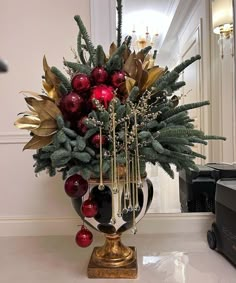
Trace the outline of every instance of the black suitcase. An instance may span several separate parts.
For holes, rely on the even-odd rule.
[[[215,196],[215,190],[216,182],[219,178],[219,172],[216,170],[207,166],[198,165],[199,170],[198,172],[192,169],[188,172],[182,169],[179,173],[179,193],[181,208],[181,212],[214,212]]]
[[[232,179],[222,179],[217,182],[216,189],[216,198],[215,207],[216,221],[212,225],[212,229],[208,231],[207,236],[208,244],[211,249],[216,249],[226,257],[236,266],[236,178]]]

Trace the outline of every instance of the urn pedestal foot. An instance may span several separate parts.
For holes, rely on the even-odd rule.
[[[120,234],[115,234],[113,235],[106,235],[106,241],[103,247],[95,247],[91,256],[90,261],[88,267],[88,278],[120,278],[133,279],[137,278],[137,269],[138,271],[137,262],[137,253],[135,247],[127,247],[122,244],[120,240]]]

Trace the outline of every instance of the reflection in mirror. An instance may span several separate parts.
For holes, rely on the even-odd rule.
[[[206,156],[206,160],[197,159],[196,162],[201,165],[199,174],[191,172],[187,176],[185,172],[176,173],[173,180],[158,166],[147,166],[148,175],[156,188],[153,202],[149,212],[154,213],[170,213],[202,211],[214,211],[214,192],[217,179],[213,168],[202,166],[210,162],[232,164],[236,159],[236,150],[234,141],[235,132],[234,62],[233,41],[232,0],[201,0],[197,1],[193,0],[149,0],[145,1],[139,0],[134,1],[128,0],[123,0],[123,36],[132,35],[131,48],[136,51],[150,44],[157,54],[154,63],[171,69],[180,62],[197,54],[201,54],[202,60],[193,64],[182,74],[181,79],[186,82],[186,86],[176,93],[186,103],[207,100],[211,101],[211,106],[193,110],[190,115],[195,119],[195,127],[201,129],[206,133],[211,133],[227,137],[227,142],[217,141],[209,142],[208,146],[199,145],[194,150]],[[194,199],[193,189],[203,192],[198,200]],[[230,12],[225,12],[225,7],[229,7]],[[222,32],[222,28],[228,28],[227,32]],[[227,13],[223,19],[218,16]],[[224,26],[226,18],[229,25]],[[204,175],[205,180],[199,183]],[[213,28],[217,34],[213,33]]]

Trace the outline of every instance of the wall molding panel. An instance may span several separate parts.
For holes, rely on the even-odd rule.
[[[27,133],[21,133],[20,130],[16,132],[0,132],[0,144],[24,144],[28,142],[30,138],[29,134]]]
[[[148,234],[155,233],[153,234],[192,233],[205,233],[210,228],[212,223],[214,220],[214,215],[209,213],[191,213],[187,214],[175,213],[168,213],[164,214],[146,214],[144,218],[137,225],[139,234]],[[78,225],[82,223],[80,217],[62,218],[8,218],[0,217],[0,236],[40,236],[63,235],[74,235],[78,230]]]

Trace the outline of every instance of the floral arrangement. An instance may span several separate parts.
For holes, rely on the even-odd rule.
[[[95,48],[92,43],[80,16],[74,16],[80,30],[78,36],[76,62],[69,62],[64,60],[67,76],[55,67],[49,67],[45,56],[43,60],[44,75],[43,80],[43,93],[26,92],[25,100],[30,111],[25,112],[15,123],[18,128],[29,130],[32,138],[23,149],[34,149],[38,151],[34,156],[36,173],[46,169],[51,177],[55,175],[57,169],[62,172],[64,179],[78,171],[84,179],[97,178],[101,175],[110,177],[112,164],[120,170],[120,175],[125,170],[127,159],[131,156],[136,156],[139,164],[140,175],[145,175],[145,162],[159,165],[173,178],[173,172],[169,164],[174,164],[178,170],[192,168],[197,170],[194,161],[195,157],[206,158],[190,148],[196,143],[207,144],[207,140],[219,138],[219,137],[205,135],[202,131],[194,129],[193,121],[189,116],[187,110],[208,105],[208,101],[179,105],[180,96],[174,95],[175,91],[185,85],[184,81],[178,81],[180,73],[189,65],[200,59],[199,55],[183,62],[171,71],[154,65],[154,58],[149,53],[151,47],[147,47],[141,50],[136,54],[130,50],[130,37],[121,44],[121,35],[118,31],[118,44],[111,43],[108,57],[100,44]]]
[[[75,52],[75,62],[70,62],[64,59],[66,75],[55,67],[49,67],[45,56],[43,60],[43,90],[41,94],[30,91],[24,92],[27,105],[29,110],[20,114],[15,124],[18,128],[30,130],[31,139],[23,148],[37,150],[33,156],[35,163],[35,173],[45,170],[53,177],[58,171],[62,173],[65,184],[66,193],[72,198],[77,199],[85,195],[88,189],[88,179],[99,179],[99,191],[105,190],[104,178],[111,180],[111,191],[112,195],[118,192],[119,200],[118,218],[132,210],[133,227],[135,231],[136,211],[140,210],[138,191],[142,186],[142,179],[146,176],[145,167],[146,163],[159,164],[172,178],[174,174],[170,164],[175,164],[177,170],[198,169],[194,161],[195,157],[206,158],[191,148],[197,143],[205,145],[209,139],[225,139],[221,137],[207,135],[200,130],[194,128],[194,120],[189,117],[188,110],[209,105],[209,101],[205,101],[179,105],[182,96],[173,94],[186,83],[178,79],[183,70],[200,58],[199,54],[183,62],[170,71],[167,67],[163,68],[155,65],[156,53],[150,54],[151,46],[145,48],[136,53],[130,50],[131,37],[127,37],[122,43],[121,26],[121,0],[118,0],[118,15],[117,44],[112,43],[108,55],[104,52],[103,48],[100,44],[95,48],[80,17],[76,15],[74,18],[78,25],[77,52]],[[82,215],[87,218],[95,217],[98,212],[98,206],[90,196],[81,206]],[[84,226],[78,234],[77,243],[83,247],[87,246],[91,243],[92,235]],[[112,215],[110,223],[115,224],[116,220],[112,201]],[[121,203],[125,204],[121,211]],[[111,227],[112,234],[115,227]]]

